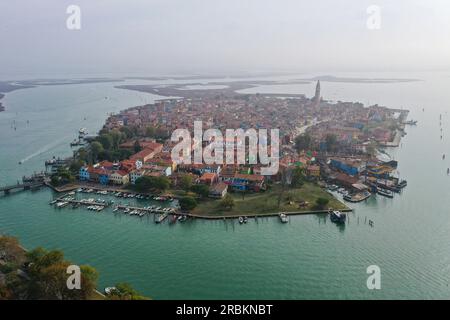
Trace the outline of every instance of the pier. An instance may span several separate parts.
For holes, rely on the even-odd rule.
[[[4,186],[5,187],[0,187],[0,192],[2,192],[6,195],[10,194],[12,191],[16,190],[20,191],[21,190],[32,190],[37,189],[44,185],[44,183],[43,182],[39,182],[33,183],[35,182],[31,182],[27,183],[18,183],[14,185]]]
[[[278,217],[282,213],[288,216],[305,215],[328,214],[328,210],[313,210],[311,211],[306,211],[284,212],[262,213],[247,214],[245,213],[241,214],[225,215],[208,215],[188,213],[187,216],[193,218],[211,220],[237,219],[240,217],[245,216],[248,218],[253,218],[258,219],[256,218],[273,217]],[[345,212],[353,212],[353,209],[350,208],[346,209],[341,209],[338,211]]]

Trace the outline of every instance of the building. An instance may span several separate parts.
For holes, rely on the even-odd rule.
[[[318,105],[319,104],[321,100],[320,91],[320,80],[318,80],[316,86],[314,99],[313,99],[316,105]]]
[[[120,170],[116,170],[118,171],[115,171],[110,175],[110,179],[111,183],[118,185],[125,185],[129,183],[129,175],[126,171]]]
[[[144,176],[146,172],[146,170],[141,169],[139,170],[138,169],[131,171],[129,174],[129,180],[133,186],[136,182],[136,180]]]
[[[199,178],[199,181],[201,184],[212,185],[217,182],[218,182],[218,175],[215,173],[207,173],[209,172],[205,173]]]
[[[80,168],[79,173],[79,180],[82,181],[89,181],[90,179],[89,168],[86,166],[84,166]]]
[[[150,164],[152,165],[145,165],[144,164],[143,169],[147,170],[147,172],[156,172],[160,173],[161,176],[170,176],[172,173],[172,166],[162,165]]]
[[[233,190],[238,191],[251,191],[258,192],[262,190],[265,190],[265,177],[260,175],[250,174],[241,174],[237,173],[233,178],[231,181],[230,185]]]
[[[334,158],[333,157],[330,161],[330,165],[334,168],[339,170],[349,175],[353,176],[357,175],[365,169],[365,167],[360,159],[356,159]]]
[[[306,170],[307,175],[310,177],[319,178],[320,176],[320,166],[318,165],[309,165]]]
[[[108,185],[110,181],[110,174],[106,169],[102,168],[101,170],[100,168],[100,172],[98,176],[98,182],[103,185]]]
[[[228,186],[228,185],[222,182],[219,182],[210,188],[209,197],[214,198],[223,198],[227,194]]]
[[[162,151],[162,145],[158,143],[156,143],[154,139],[150,140],[140,140],[138,141],[141,148],[144,149],[148,149],[146,148],[153,149],[157,150],[155,149],[161,148]],[[119,148],[122,149],[134,150],[136,141],[134,140],[130,140],[130,141],[123,143],[119,145]]]
[[[135,161],[140,161],[143,163],[153,158],[157,153],[154,149],[144,149],[130,157],[130,160]]]

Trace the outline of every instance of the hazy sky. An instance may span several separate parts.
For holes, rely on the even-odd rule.
[[[123,72],[176,73],[298,71],[315,71],[326,72],[341,71],[450,69],[450,2],[446,0],[395,0],[383,1],[347,0],[343,1],[329,0],[75,0],[13,0],[0,0],[0,73],[13,75],[18,74],[110,73]],[[66,26],[66,8],[73,3],[81,8],[81,30],[68,30]],[[369,30],[365,24],[369,16],[366,11],[371,4],[381,7],[381,29]]]

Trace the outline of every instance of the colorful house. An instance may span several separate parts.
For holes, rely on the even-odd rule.
[[[199,181],[201,184],[212,185],[217,182],[218,182],[218,175],[215,173],[204,173],[199,179]]]
[[[364,168],[361,161],[360,160],[346,159],[342,159],[334,158],[330,160],[330,165],[336,169],[337,169],[349,175],[353,176],[357,175],[364,170]]]
[[[228,186],[228,185],[222,182],[219,182],[210,188],[209,197],[214,198],[223,198],[227,194]]]
[[[260,175],[250,174],[235,174],[235,175],[231,181],[230,185],[233,190],[238,191],[251,191],[258,192],[262,190],[265,190],[265,177]]]
[[[127,172],[122,170],[117,170],[119,171],[114,171],[110,176],[110,180],[113,184],[120,185],[125,185],[129,183],[129,176]]]
[[[79,180],[82,181],[89,181],[90,179],[90,175],[87,166],[84,166],[80,168],[79,173]]]
[[[309,165],[306,170],[307,175],[310,177],[319,178],[320,176],[320,166],[318,165]]]

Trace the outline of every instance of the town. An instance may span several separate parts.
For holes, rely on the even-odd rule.
[[[73,157],[68,159],[50,159],[46,164],[51,175],[51,185],[59,190],[71,190],[88,187],[102,188],[116,192],[126,190],[144,194],[150,193],[180,199],[180,210],[202,217],[236,217],[243,218],[247,215],[316,212],[337,212],[351,209],[336,197],[350,203],[362,202],[374,195],[391,198],[408,184],[397,175],[397,161],[390,159],[380,160],[384,148],[399,146],[401,137],[406,134],[405,128],[408,111],[388,108],[376,105],[366,107],[359,102],[332,102],[322,99],[319,80],[316,85],[315,95],[311,98],[301,95],[285,97],[257,94],[251,95],[233,94],[195,96],[187,98],[158,100],[155,104],[133,107],[110,116],[97,136],[89,136],[86,130],[81,128]],[[247,129],[278,128],[280,136],[279,155],[279,171],[271,175],[263,175],[263,165],[250,159],[247,144],[245,161],[225,164],[191,163],[180,163],[172,159],[172,150],[176,144],[171,138],[171,133],[178,129],[186,129],[193,133],[195,121],[202,121],[203,130],[217,129],[224,133],[228,128]],[[208,141],[192,139],[192,156],[196,145],[207,146]],[[237,145],[225,135],[224,141],[225,145],[232,143],[236,151]]]

